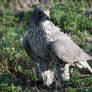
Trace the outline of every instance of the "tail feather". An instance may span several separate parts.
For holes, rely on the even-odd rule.
[[[90,72],[91,73],[92,73],[92,69],[86,61],[86,67]]]
[[[92,73],[92,69],[87,62],[88,61],[81,61],[77,63],[76,64],[79,69],[88,69],[89,72]]]

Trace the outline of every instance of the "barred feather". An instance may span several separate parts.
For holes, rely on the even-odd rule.
[[[33,15],[36,15],[39,10],[41,14],[43,10],[38,8],[33,13],[32,18],[34,18],[36,19],[32,19],[32,20],[29,25],[29,30],[28,34],[24,37],[23,42],[24,47],[29,56],[34,59],[34,60],[37,64],[39,68],[40,72],[41,75],[45,84],[48,85],[52,84],[54,80],[54,73],[50,67],[49,67],[51,62],[54,61],[55,64],[59,64],[59,66],[55,65],[59,68],[56,69],[59,80],[61,83],[61,80],[66,81],[68,81],[70,77],[69,74],[69,67],[70,65],[74,65],[78,67],[80,67],[87,68],[92,74],[92,70],[91,68],[88,64],[87,62],[88,60],[92,60],[92,57],[86,53],[78,46],[71,40],[71,38],[62,32],[61,33],[60,28],[56,27],[52,22],[48,20],[44,20],[44,18],[47,18],[47,15],[46,17],[44,13],[43,16],[44,14],[43,22],[41,19],[43,18],[39,17]],[[64,66],[60,68],[63,64],[64,64]],[[38,21],[39,20],[41,21]],[[62,83],[61,84],[62,86]]]

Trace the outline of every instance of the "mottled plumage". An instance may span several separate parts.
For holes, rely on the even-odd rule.
[[[92,69],[90,67],[87,62],[88,60],[92,60],[92,57],[87,54],[71,40],[71,38],[62,32],[61,33],[61,29],[55,26],[49,19],[49,12],[40,8],[36,8],[32,13],[31,17],[31,21],[29,25],[29,31],[25,37],[24,37],[23,41],[23,45],[25,49],[28,54],[34,61],[38,66],[41,74],[42,80],[43,78],[44,84],[46,84],[48,86],[54,82],[54,73],[52,69],[50,66],[53,61],[56,65],[56,70],[58,79],[60,84],[62,84],[62,81],[69,81],[70,78],[69,73],[69,66],[74,66],[82,69],[83,68],[88,69],[92,74]]]

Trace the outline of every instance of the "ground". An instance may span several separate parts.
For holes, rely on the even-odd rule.
[[[24,49],[22,43],[23,36],[28,32],[28,24],[31,12],[34,9],[30,8],[30,11],[25,11],[17,12],[10,8],[7,2],[2,1],[1,3],[0,1],[0,53],[0,91],[3,92],[48,92],[46,91],[50,92],[53,91],[53,87],[52,89],[47,89],[47,88],[43,86],[41,77],[40,77],[37,67],[30,61],[33,61],[29,58]],[[54,6],[50,9],[51,13],[51,21],[56,25],[63,29],[62,31],[68,34],[75,42],[77,44],[86,52],[92,55],[92,41],[87,40],[90,39],[92,36],[92,21],[88,15],[86,16],[84,12],[85,7],[87,11],[89,8],[86,2],[64,2],[62,5],[58,2],[54,2]],[[66,90],[67,90],[70,92],[92,92],[92,74],[90,75],[83,75],[76,69],[71,68],[70,70],[71,78],[69,83],[65,89]],[[54,92],[61,92],[61,89],[57,87],[57,82],[56,82],[54,90]],[[91,66],[92,68],[92,61],[89,62]],[[40,7],[44,7],[46,6],[38,5]],[[36,7],[38,6],[33,6]]]

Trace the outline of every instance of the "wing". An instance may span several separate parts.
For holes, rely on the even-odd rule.
[[[60,37],[52,43],[51,48],[51,50],[54,54],[56,56],[63,61],[69,63],[73,63],[77,61],[83,61],[92,60],[92,57],[90,56],[86,53],[78,46],[69,38],[71,37],[66,36],[62,36]]]

